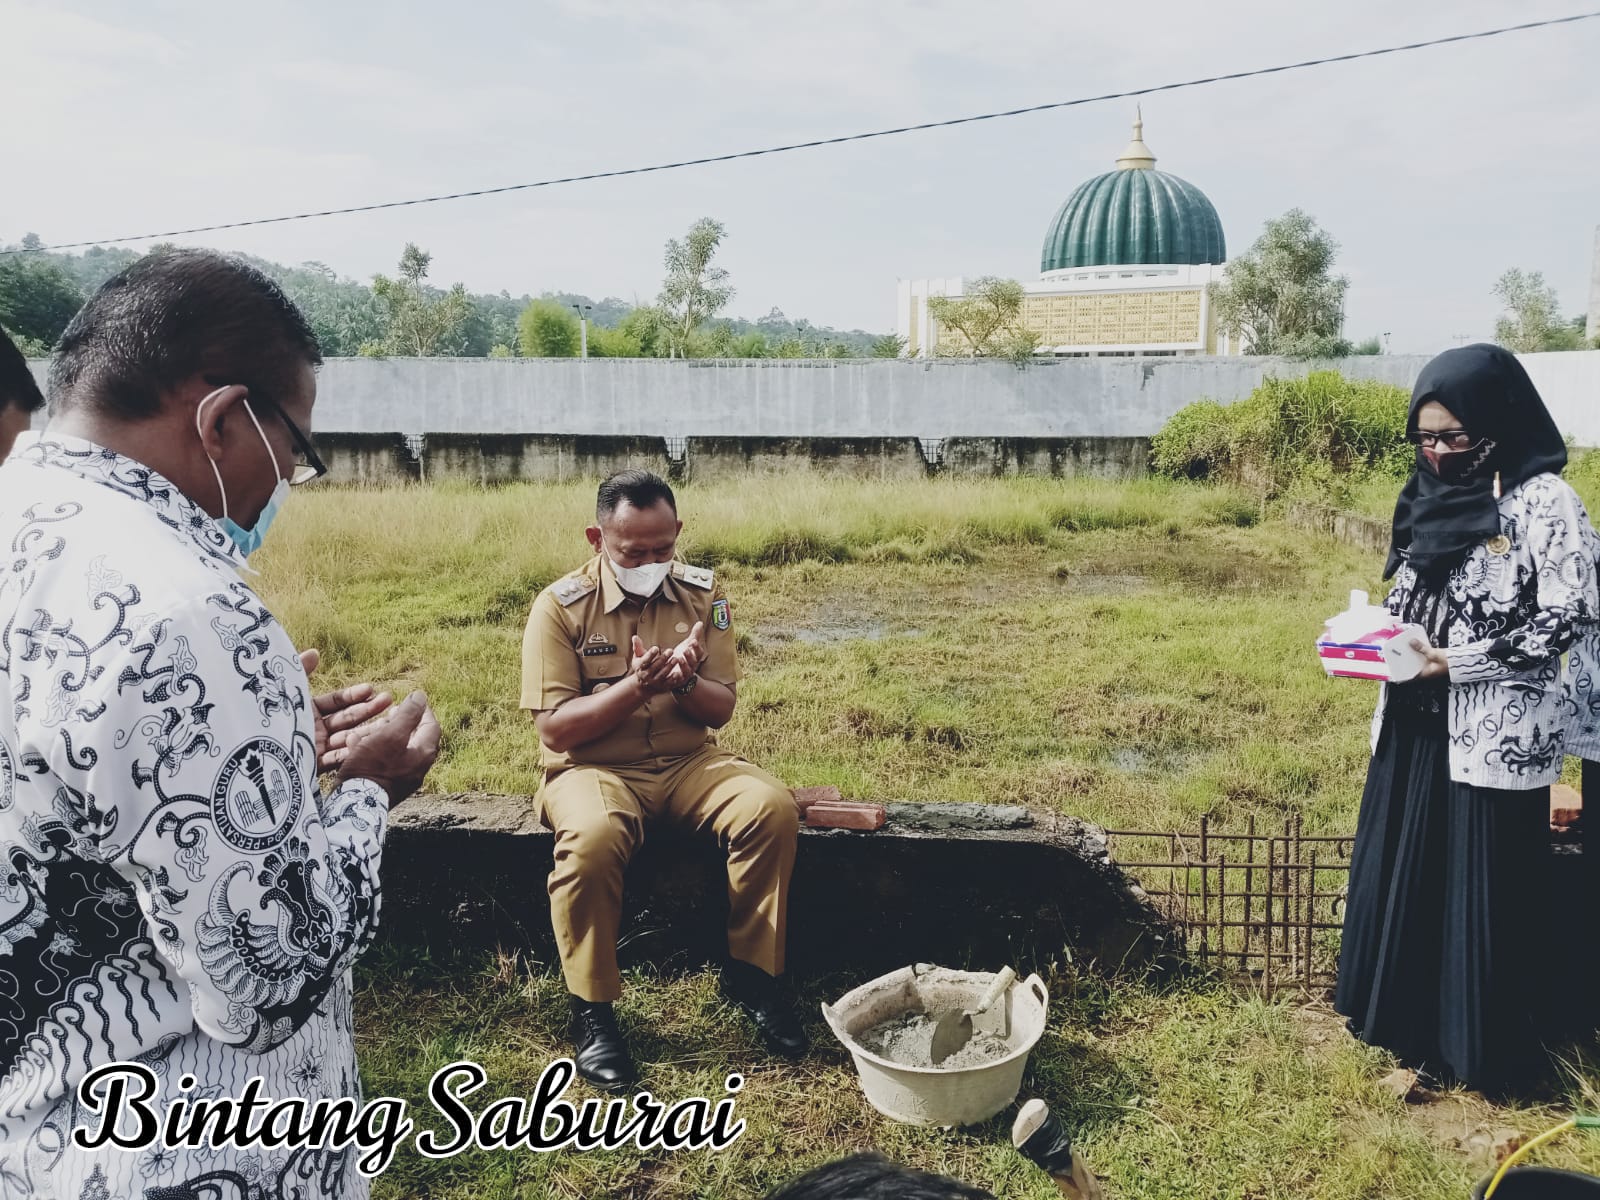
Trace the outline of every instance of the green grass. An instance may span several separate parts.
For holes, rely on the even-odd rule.
[[[1059,972],[1050,978],[1052,1024],[1031,1057],[1023,1095],[1045,1095],[1074,1132],[1074,1144],[1117,1200],[1265,1200],[1403,1198],[1407,1200],[1462,1200],[1491,1164],[1450,1145],[1463,1132],[1511,1128],[1530,1135],[1552,1126],[1587,1096],[1576,1082],[1545,1103],[1498,1109],[1463,1093],[1421,1108],[1401,1103],[1375,1082],[1392,1066],[1382,1054],[1353,1041],[1327,1009],[1247,997],[1230,986],[1204,981],[1159,987]],[[692,1095],[720,1099],[728,1072],[747,1076],[736,1110],[748,1130],[725,1152],[466,1152],[453,1159],[429,1162],[407,1147],[374,1188],[384,1198],[656,1197],[755,1200],[794,1174],[870,1146],[902,1162],[979,1183],[1006,1200],[1057,1198],[1054,1186],[1009,1147],[1009,1114],[958,1132],[910,1127],[881,1117],[864,1102],[849,1058],[818,1019],[810,1022],[816,1052],[801,1066],[776,1065],[762,1056],[746,1024],[720,999],[708,975],[666,978],[631,975],[618,1014],[656,1097],[667,1104]],[[356,1022],[367,1095],[401,1095],[422,1128],[445,1128],[424,1099],[431,1072],[462,1057],[481,1063],[491,1081],[471,1102],[478,1113],[501,1096],[528,1095],[544,1065],[564,1053],[565,991],[553,971],[528,972],[508,958],[421,964],[389,953],[365,965]],[[1600,1139],[1571,1134],[1539,1155],[1542,1163],[1600,1171]],[[809,1012],[859,981],[815,980],[807,991]],[[575,1104],[595,1094],[579,1083],[565,1097]]]
[[[732,598],[748,678],[728,741],[798,785],[835,783],[848,793],[888,800],[990,798],[1064,807],[1095,820],[1126,824],[1301,811],[1311,826],[1350,826],[1371,689],[1326,683],[1308,646],[1323,617],[1339,608],[1352,576],[1367,581],[1373,566],[1350,552],[1311,547],[1286,527],[1256,527],[1250,502],[1232,491],[1156,483],[1120,487],[1040,482],[858,485],[802,480],[683,492],[687,557],[713,565]],[[322,650],[327,685],[364,677],[394,688],[425,687],[445,726],[444,752],[431,780],[435,789],[532,793],[539,778],[534,736],[518,704],[520,639],[533,595],[584,559],[588,488],[520,487],[494,491],[401,489],[297,495],[263,559],[263,590],[298,643]]]
[[[680,490],[686,557],[715,566],[732,599],[747,678],[726,741],[797,785],[831,783],[862,799],[1015,801],[1120,827],[1189,828],[1203,813],[1224,826],[1300,813],[1309,831],[1352,829],[1366,762],[1372,686],[1323,678],[1309,643],[1353,585],[1379,591],[1377,558],[1257,518],[1256,506],[1237,491],[1154,482],[1130,486],[1046,481],[843,483],[801,477]],[[1052,979],[1052,1023],[1024,1086],[1067,1112],[1087,1157],[1117,1198],[1462,1197],[1485,1168],[1374,1084],[1391,1063],[1353,1042],[1328,1015],[1205,981],[1170,989],[1063,974]],[[263,592],[299,645],[322,649],[324,687],[359,679],[429,691],[447,733],[431,789],[531,793],[537,785],[537,744],[517,704],[521,631],[534,593],[584,559],[591,486],[313,491],[295,496],[261,558]],[[879,1117],[861,1099],[851,1066],[819,1022],[812,1030],[820,1052],[801,1066],[768,1065],[707,975],[632,977],[619,1012],[658,1097],[719,1096],[729,1069],[750,1074],[738,1107],[750,1131],[725,1154],[472,1154],[432,1163],[407,1150],[376,1186],[378,1196],[754,1198],[804,1168],[871,1145],[907,1163],[964,1177],[1007,1197],[1054,1197],[1053,1186],[1009,1149],[1004,1120],[953,1134],[900,1126]],[[420,1099],[432,1070],[463,1056],[486,1066],[493,1097],[527,1090],[549,1060],[565,1052],[565,999],[558,975],[494,960],[424,962],[387,952],[360,967],[357,1028],[367,1093]],[[1447,1102],[1470,1123],[1537,1131],[1554,1122],[1561,1107],[1501,1109],[1458,1097]],[[1600,1168],[1600,1144],[1579,1133],[1543,1157]],[[860,980],[811,980],[808,1012]]]

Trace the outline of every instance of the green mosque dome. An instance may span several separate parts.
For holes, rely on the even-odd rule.
[[[1154,169],[1155,157],[1142,140],[1142,117],[1134,122],[1134,137],[1117,162],[1117,169],[1082,183],[1059,209],[1046,234],[1041,259],[1041,273],[1086,267],[1144,265],[1222,264],[1225,260],[1224,236],[1220,220],[1207,196],[1183,179]]]

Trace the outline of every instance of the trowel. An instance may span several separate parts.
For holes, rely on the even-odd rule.
[[[966,1046],[974,1034],[973,1016],[986,1012],[1014,983],[1017,975],[1009,965],[1000,971],[974,1008],[965,1010],[952,1010],[941,1015],[936,1024],[931,1044],[930,1061],[936,1066]]]

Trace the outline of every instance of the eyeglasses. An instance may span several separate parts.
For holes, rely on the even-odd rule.
[[[1434,447],[1453,452],[1459,452],[1471,449],[1478,443],[1468,431],[1461,429],[1433,431],[1418,430],[1408,434],[1408,439],[1415,445],[1426,447]]]
[[[270,408],[290,431],[296,451],[296,459],[289,480],[290,486],[298,486],[314,481],[327,473],[327,468],[316,452],[307,436],[289,417],[281,405],[256,389],[249,388],[246,402],[258,401]],[[225,387],[227,382],[207,376],[206,381],[216,387]]]
[[[311,444],[309,439],[289,417],[282,407],[269,398],[252,395],[247,399],[258,398],[271,407],[291,433],[297,452],[297,457],[289,479],[290,486],[298,486],[314,481],[327,473],[327,468]]]

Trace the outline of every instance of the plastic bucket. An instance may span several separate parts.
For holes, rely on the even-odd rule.
[[[1534,1166],[1530,1167],[1513,1167],[1502,1179],[1494,1194],[1493,1200],[1600,1200],[1600,1178],[1584,1174],[1551,1168]],[[1479,1181],[1472,1193],[1472,1200],[1482,1200],[1493,1178],[1492,1173]]]
[[[986,1032],[1003,1037],[1009,1049],[1003,1056],[978,1066],[961,1068],[911,1066],[888,1060],[866,1049],[856,1038],[881,1023],[907,1014],[936,1013],[974,1007],[995,974],[932,968],[919,973],[909,966],[862,985],[821,1010],[832,1032],[851,1053],[866,1100],[877,1110],[890,1118],[911,1124],[949,1126],[975,1124],[989,1119],[1012,1103],[1019,1092],[1029,1054],[1042,1036],[1047,1022],[1048,992],[1037,973],[1008,991],[1005,1000],[973,1018],[974,1033]]]

